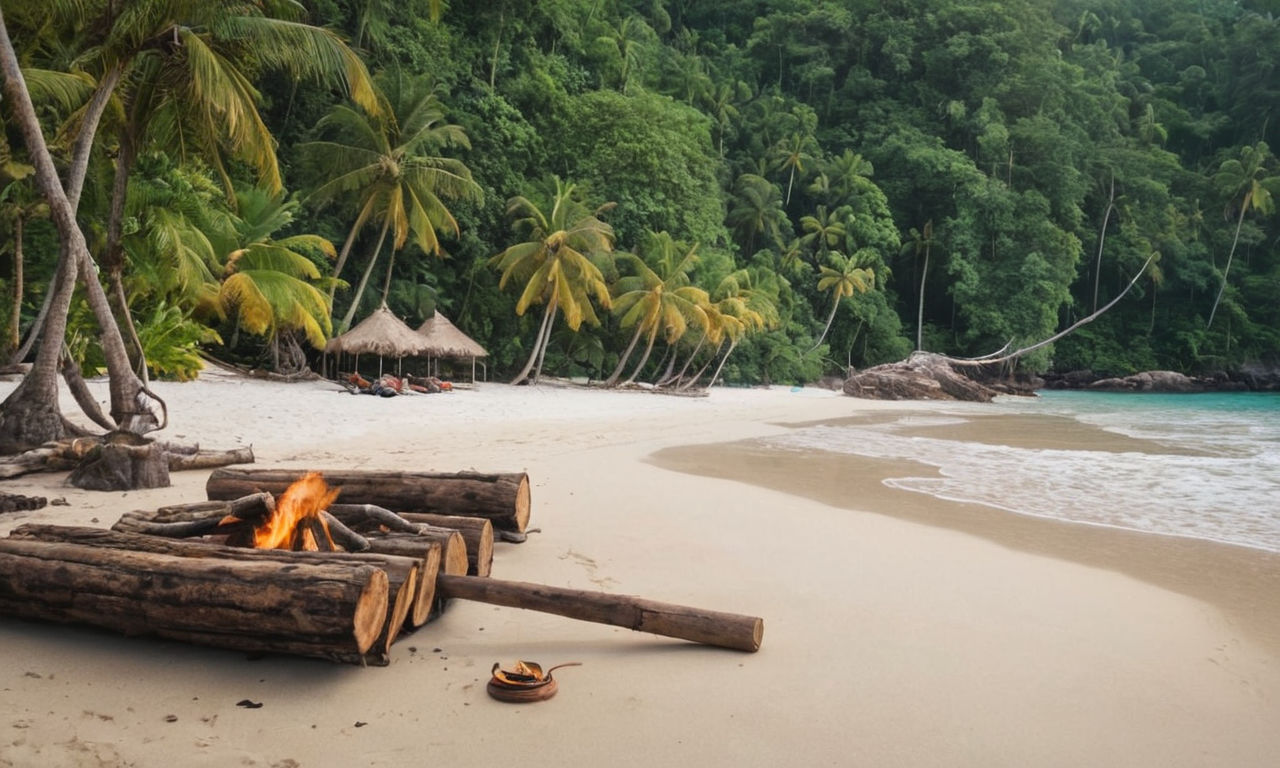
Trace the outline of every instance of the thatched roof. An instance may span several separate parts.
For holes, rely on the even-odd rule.
[[[330,340],[324,350],[329,353],[374,354],[385,357],[401,357],[425,354],[428,347],[427,341],[392,313],[385,304],[348,332]]]
[[[457,328],[440,312],[436,311],[433,317],[429,318],[418,328],[417,333],[428,341],[427,354],[436,357],[452,357],[456,358],[487,357],[487,351],[480,345]]]

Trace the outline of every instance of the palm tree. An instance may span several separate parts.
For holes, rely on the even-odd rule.
[[[728,83],[722,83],[707,91],[703,97],[704,108],[716,123],[717,152],[720,157],[724,157],[724,138],[733,120],[739,117],[739,111],[734,103],[736,95],[736,89]]]
[[[845,208],[839,208],[829,213],[825,205],[819,205],[815,215],[806,215],[800,219],[801,229],[806,233],[800,237],[801,244],[811,247],[816,257],[819,257],[842,244],[846,235],[845,217],[849,211]]]
[[[1266,142],[1259,141],[1256,145],[1242,148],[1240,160],[1230,159],[1223,162],[1214,178],[1215,185],[1230,192],[1229,212],[1232,206],[1238,205],[1239,211],[1233,240],[1223,272],[1221,286],[1213,305],[1205,329],[1211,327],[1218,307],[1227,286],[1227,279],[1234,253],[1236,249],[1245,215],[1252,209],[1268,215],[1275,211],[1271,188],[1280,185],[1280,175],[1265,176],[1274,171],[1273,157]]]
[[[866,180],[875,172],[872,164],[858,153],[846,149],[841,155],[834,158],[827,164],[826,172],[830,177],[829,186],[833,202],[846,205],[854,202]]]
[[[832,305],[823,331],[816,343],[809,351],[813,351],[820,347],[830,329],[836,313],[843,298],[852,296],[855,292],[866,293],[874,284],[874,273],[872,269],[857,266],[865,259],[876,255],[869,249],[862,249],[850,259],[835,251],[828,254],[830,266],[821,266],[817,287],[819,291],[830,293],[832,300]]]
[[[715,304],[720,317],[722,337],[729,339],[729,346],[708,383],[708,387],[714,386],[718,380],[725,364],[742,339],[749,333],[776,327],[778,323],[776,276],[740,270],[724,278],[717,287],[715,294],[720,297]]]
[[[817,147],[813,137],[805,133],[795,132],[778,143],[773,150],[775,169],[788,172],[788,182],[784,205],[789,205],[793,186],[797,173],[804,173],[806,163],[812,161],[813,157],[811,151]]]
[[[903,250],[913,250],[917,258],[923,253],[923,265],[920,272],[920,282],[917,317],[917,350],[922,350],[923,310],[925,287],[929,263],[930,250],[933,243],[933,223],[931,219],[924,224],[921,231],[912,228],[909,233],[909,242],[905,245]]]
[[[216,295],[216,309],[222,317],[234,316],[237,328],[268,337],[275,367],[279,369],[279,346],[283,334],[299,331],[315,348],[323,348],[331,330],[328,298],[317,284],[322,280],[322,274],[314,259],[332,259],[336,255],[332,243],[318,235],[304,234],[275,239],[274,233],[292,223],[299,206],[298,201],[258,189],[238,192],[239,214],[236,221],[237,247],[227,254],[223,280]]]
[[[272,141],[256,110],[258,95],[249,78],[258,71],[283,69],[299,77],[315,77],[349,90],[354,99],[374,104],[362,62],[335,34],[298,22],[300,7],[281,4],[241,3],[236,0],[140,0],[128,4],[59,2],[50,4],[34,25],[74,36],[84,52],[77,64],[97,82],[90,99],[80,113],[65,185],[55,176],[40,182],[64,242],[60,259],[74,259],[66,270],[60,268],[51,293],[51,313],[45,322],[45,347],[59,348],[76,273],[87,288],[87,298],[99,323],[110,380],[112,414],[122,429],[140,432],[154,427],[158,421],[149,413],[144,384],[131,372],[125,345],[74,218],[101,116],[113,100],[121,104],[115,180],[104,262],[118,299],[123,291],[119,278],[124,266],[120,243],[128,170],[144,142],[154,139],[178,148],[181,155],[194,150],[222,172],[221,150],[256,167],[268,184],[280,185]],[[15,413],[30,410],[27,400],[44,397],[43,384],[20,388],[6,401]],[[33,155],[46,148],[42,135],[24,125],[25,140]],[[5,80],[25,93],[15,57]],[[60,208],[64,201],[72,218],[64,223]],[[5,27],[6,56],[14,52]],[[56,359],[46,364],[54,372]]]
[[[37,196],[25,179],[35,172],[34,166],[13,160],[6,142],[0,139],[0,188],[0,218],[9,224],[13,253],[13,303],[9,320],[7,346],[14,363],[20,362],[26,353],[21,344],[21,308],[24,291],[24,232],[26,222],[34,218],[43,218],[49,215],[48,203],[43,199]]]
[[[619,74],[619,91],[625,95],[633,72],[639,66],[641,50],[646,31],[652,34],[643,20],[636,16],[630,16],[620,22],[616,28],[609,28],[607,34],[598,37],[597,42],[607,46],[616,57]]]
[[[517,384],[525,380],[537,363],[536,383],[556,315],[562,311],[569,328],[576,331],[584,321],[599,324],[591,299],[607,309],[611,306],[609,291],[601,269],[589,258],[594,254],[612,252],[614,235],[612,228],[597,217],[610,205],[592,210],[576,195],[575,185],[553,176],[554,191],[549,195],[549,207],[521,195],[508,200],[507,213],[518,236],[525,239],[491,258],[489,264],[502,272],[498,287],[503,288],[514,279],[524,285],[516,306],[516,315],[522,315],[532,304],[545,304],[544,314],[527,362],[511,383]]]
[[[749,256],[755,252],[755,239],[757,234],[763,234],[776,243],[781,235],[784,225],[790,223],[784,210],[780,192],[774,184],[761,176],[753,174],[744,174],[738,177],[734,187],[734,198],[728,213],[727,222],[744,245]]]
[[[634,268],[635,274],[622,277],[617,284],[617,295],[613,301],[614,312],[621,316],[620,324],[624,328],[635,326],[635,332],[614,370],[605,382],[608,387],[617,383],[641,335],[647,333],[647,342],[644,354],[625,383],[629,384],[635,380],[649,359],[659,330],[663,330],[667,344],[673,344],[683,336],[691,323],[705,328],[707,318],[704,307],[710,301],[707,292],[690,284],[689,272],[697,262],[697,243],[691,247],[675,240],[667,232],[650,233],[647,251],[648,260],[629,254],[621,254]]]
[[[347,311],[338,328],[340,333],[350,326],[388,231],[392,233],[392,250],[381,300],[385,301],[389,291],[395,252],[403,248],[410,239],[427,255],[443,255],[437,231],[456,236],[460,228],[443,200],[478,199],[481,193],[466,165],[459,160],[434,155],[443,148],[470,146],[462,127],[444,121],[444,108],[427,79],[403,75],[398,68],[380,74],[376,79],[384,100],[385,108],[375,114],[345,105],[336,106],[320,123],[320,129],[339,138],[308,143],[304,148],[335,175],[315,189],[310,198],[320,205],[355,194],[357,214],[334,267],[334,276],[339,278],[358,234],[368,222],[381,220],[380,235]],[[331,286],[329,295],[331,302],[337,286]]]

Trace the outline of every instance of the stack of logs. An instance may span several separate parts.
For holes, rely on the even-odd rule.
[[[524,474],[321,471],[326,483],[340,489],[341,503],[330,504],[323,515],[333,540],[346,551],[298,551],[251,548],[251,530],[273,509],[275,497],[305,473],[297,470],[220,469],[213,472],[207,486],[208,501],[126,513],[109,529],[22,524],[0,541],[0,613],[52,621],[86,623],[130,634],[146,634],[254,653],[285,653],[367,665],[388,665],[391,647],[404,630],[415,630],[440,613],[451,597],[542,611],[748,651],[759,648],[763,622],[758,618],[694,609],[625,596],[571,590],[490,579],[495,528],[514,540],[522,539],[529,520],[529,483]]]

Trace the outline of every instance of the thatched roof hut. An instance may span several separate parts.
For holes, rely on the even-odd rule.
[[[323,351],[332,354],[375,354],[381,357],[401,357],[427,354],[428,341],[394,315],[384,303],[369,316],[347,332],[330,340]]]
[[[434,357],[465,358],[487,357],[487,351],[478,343],[462,332],[437,310],[433,317],[429,318],[417,329],[417,333],[428,341],[427,353]]]
[[[469,358],[472,362],[472,380],[475,381],[475,362],[477,358],[487,357],[488,353],[481,345],[462,332],[438,310],[418,328],[417,333],[427,341],[427,354],[435,358]]]

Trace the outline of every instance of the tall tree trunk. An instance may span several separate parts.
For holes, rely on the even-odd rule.
[[[333,274],[334,282],[330,285],[328,294],[331,308],[336,292],[338,279],[347,261],[352,247],[359,231],[367,221],[366,212],[362,210],[356,221],[351,228],[335,263]]]
[[[77,210],[99,122],[121,77],[125,62],[116,62],[99,81],[89,102],[85,108],[80,127],[72,152],[72,159],[67,172],[65,187],[67,198],[73,211]]]
[[[723,339],[722,339],[708,360],[690,380],[680,385],[677,391],[684,391],[692,388],[707,370],[715,361],[719,353],[720,348],[723,347]]]
[[[13,304],[10,315],[10,334],[9,345],[15,353],[20,347],[20,336],[19,327],[21,320],[21,307],[24,289],[24,280],[23,227],[24,223],[23,214],[19,212],[14,222],[14,231]]]
[[[1101,262],[1107,227],[1110,215],[1114,208],[1115,185],[1114,180],[1114,173],[1112,173],[1111,179],[1109,200],[1105,211],[1100,233],[1098,252],[1095,261],[1095,278],[1093,290],[1093,296],[1092,311],[1097,311],[1100,278]]]
[[[620,358],[615,368],[605,382],[605,386],[611,387],[615,385],[621,376],[630,357],[643,331],[643,324],[637,323],[636,329],[626,349]]]
[[[713,387],[719,378],[725,363],[736,347],[739,340],[736,339],[731,340],[729,348],[721,360],[708,385],[708,388]]]
[[[658,324],[656,321],[649,334],[645,350],[640,360],[624,384],[630,384],[634,382],[644,367],[648,360],[653,349],[658,331]]]
[[[489,85],[490,91],[494,91],[496,80],[496,70],[500,49],[501,40],[505,19],[505,3],[503,3],[499,13],[499,18],[490,69]]]
[[[922,350],[923,312],[923,305],[925,294],[925,284],[928,268],[930,247],[926,244],[924,262],[921,273],[918,306],[917,329],[917,350]]]
[[[813,347],[809,351],[811,352],[820,347],[831,327],[835,314],[839,307],[841,296],[837,295],[834,301],[825,325],[823,332]]]
[[[34,365],[19,385],[0,406],[0,439],[7,450],[38,445],[65,436],[64,422],[58,406],[58,361],[75,279],[75,271],[82,257],[88,261],[87,247],[70,205],[62,189],[33,106],[0,7],[0,71],[3,75],[3,93],[13,120],[17,122],[34,165],[37,186],[50,204],[50,213],[60,233],[60,252],[54,284],[57,295],[53,298],[45,332],[46,338],[58,341],[41,345]]]
[[[1232,262],[1232,258],[1237,246],[1240,233],[1242,227],[1243,219],[1248,208],[1247,199],[1242,204],[1232,245],[1224,268],[1221,286],[1213,304],[1210,315],[1206,324],[1206,331],[1211,327],[1218,307],[1226,288],[1229,270]]]
[[[396,249],[393,244],[392,250],[389,255],[388,265],[381,297],[381,303],[385,304],[387,300],[392,279],[393,270],[396,254]]]
[[[533,385],[538,384],[545,359],[545,355],[549,346],[549,342],[556,317],[558,313],[558,302],[553,298],[553,306],[548,324],[540,344],[540,350],[538,356],[537,364],[533,376]]]
[[[365,268],[357,288],[353,295],[352,302],[346,312],[337,332],[339,334],[346,332],[351,325],[374,266],[379,255],[391,222],[390,215],[384,221],[374,252]]]
[[[57,279],[55,273],[55,278],[51,280],[50,285],[37,315],[27,332],[26,338],[21,345],[12,355],[9,360],[10,365],[22,362],[30,352],[32,347],[43,331],[44,324],[57,288]]]
[[[552,313],[552,303],[548,302],[532,348],[530,356],[522,370],[509,382],[513,385],[518,385],[528,377],[538,359],[542,347],[544,335],[547,335]]]
[[[662,368],[665,361],[666,367],[660,375],[656,377],[654,382],[655,386],[660,386],[670,381],[673,375],[676,359],[676,344],[669,344],[663,358],[659,363],[657,367]]]
[[[706,334],[704,333],[693,351],[688,358],[678,374],[674,377],[674,381],[678,384],[682,382],[685,374],[693,362],[701,348],[704,344],[707,338]]]

